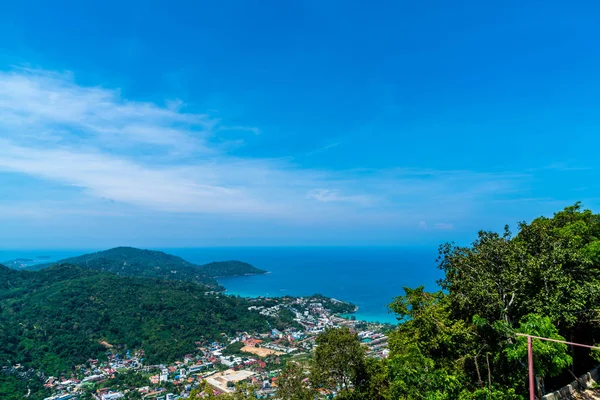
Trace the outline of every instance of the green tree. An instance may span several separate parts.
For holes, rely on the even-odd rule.
[[[405,288],[405,295],[397,298],[390,306],[401,322],[395,331],[390,334],[389,339],[390,354],[388,364],[391,398],[398,399],[456,399],[464,385],[464,374],[462,370],[474,337],[471,327],[463,321],[452,319],[448,299],[442,292],[431,293],[425,292],[423,286],[415,289]]]
[[[315,351],[311,368],[310,379],[311,383],[314,387],[327,389],[334,392],[338,392],[338,398],[350,397],[355,389],[360,390],[367,382],[365,349],[361,345],[356,334],[352,332],[346,327],[334,329],[328,329],[316,338],[317,347]]]
[[[506,388],[502,390],[498,389],[488,388],[479,388],[472,392],[467,390],[462,391],[459,396],[458,400],[524,400],[523,396],[517,394],[514,388]]]
[[[285,369],[278,377],[278,389],[275,398],[279,400],[313,400],[317,394],[315,390],[308,385],[308,378],[305,374],[304,368],[299,364],[292,362],[288,362]]]
[[[544,217],[537,218],[530,223],[520,223],[518,232],[514,237],[507,227],[503,233],[481,232],[472,245],[463,247],[446,244],[440,248],[439,265],[445,276],[440,282],[445,294],[451,317],[473,325],[476,341],[465,354],[464,372],[468,381],[485,382],[488,374],[488,387],[513,387],[520,393],[525,393],[526,385],[513,358],[509,359],[507,349],[517,341],[509,333],[527,314],[534,314],[548,318],[561,335],[571,341],[590,344],[598,342],[600,313],[596,306],[600,301],[600,215],[584,210],[578,203],[555,214],[552,218]],[[573,373],[580,374],[594,366],[593,361],[585,351],[574,349],[576,363],[573,367]],[[434,354],[432,358],[437,364],[444,358]],[[551,386],[562,385],[560,381],[550,381]]]
[[[215,395],[213,389],[206,381],[202,381],[196,389],[192,390],[188,398],[190,400],[207,400],[211,399],[220,400],[259,400],[256,394],[257,386],[243,382],[239,384],[235,385],[235,392],[226,394]]]
[[[389,398],[389,381],[387,364],[387,360],[381,360],[370,357],[367,357],[365,362],[366,378],[364,383],[358,389],[356,398],[367,400],[381,400]]]
[[[544,387],[544,378],[556,376],[572,363],[572,358],[568,353],[568,348],[566,344],[541,340],[533,338],[532,341],[532,349],[534,361],[534,368],[539,395],[545,394]],[[522,318],[519,329],[515,330],[520,333],[558,340],[565,340],[564,337],[560,336],[557,329],[552,323],[549,317],[545,317],[535,314],[530,314]],[[507,347],[505,350],[509,360],[519,361],[522,366],[526,366],[528,354],[528,349],[527,338],[523,336],[517,336],[515,342]],[[524,374],[527,368],[522,368]]]
[[[526,265],[526,256],[522,250],[512,243],[510,230],[506,226],[503,236],[493,232],[479,232],[478,239],[474,242],[472,247],[460,247],[447,244],[440,247],[439,267],[444,271],[445,276],[440,282],[441,286],[449,295],[453,311],[457,317],[464,317],[469,321],[475,314],[490,321],[503,320],[510,324],[517,313],[517,307],[526,287],[526,282],[522,279]]]
[[[254,385],[244,382],[235,385],[235,392],[224,396],[223,400],[258,400],[256,393],[258,387]]]

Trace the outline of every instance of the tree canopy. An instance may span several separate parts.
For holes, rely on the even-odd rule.
[[[591,344],[596,343],[600,336],[597,304],[600,287],[600,215],[584,210],[578,203],[555,214],[552,218],[540,217],[530,223],[520,222],[517,235],[513,235],[507,226],[502,234],[482,231],[470,247],[447,244],[440,247],[439,266],[444,273],[439,293],[426,293],[423,288],[405,288],[405,295],[396,299],[391,308],[399,316],[399,326],[390,338],[390,387],[396,398],[421,398],[418,393],[429,393],[437,399],[487,395],[517,396],[526,394],[527,355],[524,339],[516,336],[516,332]],[[571,380],[573,374],[581,374],[595,365],[588,351],[574,350],[564,345],[534,340],[535,371],[540,392],[559,387]]]

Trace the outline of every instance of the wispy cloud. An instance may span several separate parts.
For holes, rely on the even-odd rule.
[[[419,221],[418,225],[418,229],[425,231],[432,229],[435,230],[451,230],[454,228],[453,224],[449,223],[435,223],[431,226],[425,221]]]
[[[540,168],[533,168],[528,170],[532,172],[545,170],[565,172],[582,171],[586,171],[594,169],[588,166],[583,166],[567,162],[556,162],[551,164],[544,166]]]
[[[63,148],[44,149],[16,146],[4,140],[0,142],[0,169],[18,172],[82,188],[91,195],[143,206],[165,211],[212,211],[230,212],[237,209],[252,211],[258,206],[242,194],[241,190],[199,182],[193,179],[185,177],[185,171],[178,167],[165,166],[158,168],[140,165],[125,159],[105,154],[83,150],[75,151]]]
[[[219,132],[220,131],[243,131],[252,133],[258,136],[261,132],[259,128],[251,126],[244,126],[236,125],[230,126],[226,125],[222,125],[218,127]]]
[[[218,136],[226,130],[239,130],[259,134],[258,128],[233,125],[205,113],[187,112],[188,107],[179,100],[165,101],[165,106],[126,99],[118,89],[79,85],[72,74],[30,69],[16,69],[0,73],[0,172],[31,176],[68,189],[71,197],[74,187],[81,198],[113,201],[116,208],[120,205],[169,213],[187,213],[258,216],[280,219],[296,219],[302,222],[335,218],[343,222],[358,217],[365,223],[388,224],[404,223],[427,228],[420,221],[449,221],[430,225],[435,229],[451,229],[453,220],[475,210],[489,198],[515,193],[526,177],[514,174],[410,169],[361,170],[341,171],[311,169],[292,163],[291,159],[236,157]],[[308,154],[315,154],[338,146],[342,142],[333,142]]]
[[[344,202],[353,203],[359,205],[370,205],[376,200],[371,197],[364,195],[342,195],[339,191],[327,189],[315,189],[308,192],[307,198],[327,203],[332,202]]]
[[[96,145],[102,145],[115,150],[128,145],[149,145],[189,151],[196,151],[204,147],[204,140],[218,122],[207,115],[183,113],[172,107],[160,107],[152,103],[128,101],[122,98],[119,91],[97,87],[88,87],[77,85],[70,74],[27,69],[21,69],[10,72],[0,72],[0,108],[3,118],[2,122],[5,134],[14,138],[51,142],[74,144],[83,144],[87,141],[94,140]]]
[[[343,143],[340,141],[336,141],[315,149],[306,153],[306,156],[311,156],[325,152],[329,150],[337,147],[341,145]]]

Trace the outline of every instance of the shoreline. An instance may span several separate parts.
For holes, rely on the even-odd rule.
[[[346,319],[350,319],[350,316],[355,316],[357,321],[361,321],[369,323],[379,323],[384,324],[397,325],[398,322],[394,315],[388,313],[384,314],[371,314],[373,313],[363,314],[360,313],[360,306],[355,304],[355,309],[350,313],[332,314],[338,317]],[[309,296],[277,295],[259,295],[241,292],[232,292],[227,289],[223,293],[226,295],[237,296],[247,298],[271,298],[294,297],[311,297]],[[324,295],[325,297],[329,296]]]
[[[230,275],[212,276],[213,279],[225,278],[236,277],[255,276],[258,276],[271,274],[271,272],[267,271],[260,273],[248,273],[242,274]]]

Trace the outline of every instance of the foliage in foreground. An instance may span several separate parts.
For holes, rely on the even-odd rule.
[[[476,241],[469,248],[447,244],[440,247],[439,266],[446,274],[440,282],[443,291],[429,293],[422,288],[404,288],[405,294],[395,299],[389,308],[398,315],[399,325],[389,338],[390,354],[386,361],[368,360],[353,334],[345,330],[332,330],[319,337],[309,382],[293,378],[294,385],[308,390],[312,387],[335,391],[340,399],[512,400],[525,398],[527,391],[527,355],[526,340],[520,333],[590,344],[600,342],[599,316],[596,306],[600,299],[600,215],[584,210],[577,204],[556,214],[552,218],[540,217],[529,223],[521,223],[515,236],[506,228],[503,234],[480,232]],[[533,340],[537,396],[559,387],[572,380],[572,374],[581,374],[596,365],[588,351],[569,348],[562,344]],[[299,400],[311,397],[282,396],[281,400]]]
[[[600,335],[596,308],[600,292],[600,215],[584,210],[577,204],[558,213],[552,218],[539,217],[530,223],[520,223],[518,235],[513,236],[507,227],[502,235],[482,231],[471,247],[441,246],[439,264],[445,275],[440,283],[443,291],[432,293],[425,292],[423,288],[405,288],[405,295],[397,298],[391,306],[401,322],[390,338],[390,356],[388,363],[391,397],[405,399],[431,398],[438,399],[515,398],[526,394],[527,359],[526,338],[515,336],[520,333],[590,344],[597,342]],[[533,339],[533,347],[538,395],[561,386],[573,379],[567,368],[572,365],[572,373],[581,374],[595,365],[587,351],[573,351],[562,344]]]

